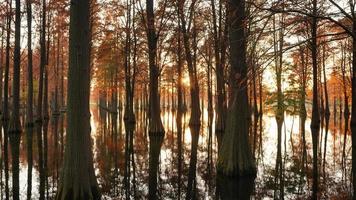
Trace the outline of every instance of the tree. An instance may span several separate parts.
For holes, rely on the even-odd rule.
[[[149,61],[150,81],[150,110],[149,119],[150,117],[149,126],[149,130],[150,134],[160,134],[164,133],[164,130],[160,115],[160,99],[158,91],[158,85],[159,69],[156,63],[157,57],[157,43],[158,37],[155,30],[155,20],[153,8],[153,0],[146,0],[147,18],[147,30],[148,52]]]
[[[66,146],[63,166],[60,184],[56,197],[57,200],[74,199],[100,199],[100,194],[93,167],[93,158],[91,145],[90,128],[90,115],[89,106],[90,84],[90,55],[89,51],[90,45],[90,2],[83,0],[74,0],[71,4],[70,12],[69,57],[67,110],[67,127]]]
[[[317,199],[318,185],[318,156],[317,152],[318,146],[318,138],[320,126],[320,120],[318,94],[318,81],[317,77],[318,73],[317,52],[317,16],[317,0],[313,0],[313,16],[311,20],[311,26],[312,32],[311,45],[312,61],[313,83],[313,93],[312,108],[311,129],[312,133],[313,155],[313,192],[312,199]]]
[[[33,163],[32,146],[33,123],[33,79],[32,70],[33,66],[32,57],[33,53],[32,52],[32,1],[30,0],[26,0],[27,25],[28,30],[27,41],[28,55],[27,82],[28,80],[27,87],[27,110],[26,115],[27,113],[26,119],[27,129],[26,134],[27,132],[27,146],[28,166],[28,179],[27,198],[31,200],[32,180],[32,167]]]
[[[187,26],[187,21],[184,14],[184,0],[178,0],[178,9],[180,20],[180,27],[183,38],[183,44],[185,52],[185,56],[187,64],[190,83],[191,106],[192,112],[191,110],[191,115],[189,123],[191,125],[200,126],[200,119],[201,115],[199,95],[199,85],[198,81],[196,65],[194,63],[194,59],[192,54],[190,41],[191,39],[189,32],[190,31],[191,23],[193,20],[196,4],[197,0],[193,0],[190,6],[189,5],[190,11],[190,15],[188,27]]]
[[[37,117],[36,121],[41,125],[42,121],[42,111],[43,101],[44,77],[44,73],[46,62],[46,14],[46,0],[42,0],[42,16],[41,23],[42,21],[40,36],[40,69],[38,89],[37,108]]]
[[[250,175],[255,175],[256,171],[255,165],[249,143],[248,133],[249,119],[249,115],[248,102],[247,81],[246,47],[245,22],[246,18],[245,11],[245,0],[229,0],[229,28],[230,60],[231,69],[230,72],[230,89],[232,92],[232,96],[230,96],[225,130],[218,159],[218,168],[224,175],[235,175],[239,176]]]
[[[13,105],[12,113],[9,124],[9,136],[11,145],[12,161],[12,173],[13,195],[13,200],[19,199],[19,156],[20,136],[21,132],[20,111],[20,27],[21,23],[20,6],[20,0],[16,0],[15,15],[15,41],[14,54],[13,77],[13,87],[12,92],[13,90],[12,107]]]
[[[5,198],[9,200],[9,187],[8,182],[9,178],[8,169],[9,169],[8,162],[8,122],[9,118],[8,101],[9,76],[10,60],[10,44],[11,26],[12,16],[11,12],[12,8],[12,4],[10,0],[8,0],[7,3],[7,8],[6,25],[6,34],[5,63],[4,85],[4,96],[3,111],[3,115],[2,119],[4,123],[4,151],[4,159],[5,181]]]
[[[225,57],[226,46],[225,42],[227,35],[227,26],[225,23],[224,31],[222,31],[222,6],[223,4],[220,0],[219,5],[219,13],[220,17],[218,21],[215,7],[215,0],[211,0],[212,18],[213,28],[214,50],[216,74],[217,101],[216,106],[216,130],[219,144],[221,141],[223,131],[224,133],[225,123],[224,125],[225,119],[226,105],[224,105],[225,99],[225,86],[224,81],[225,83],[224,74]],[[219,22],[217,26],[217,21]]]
[[[147,30],[148,52],[149,61],[150,81],[150,87],[149,91],[150,95],[149,116],[149,131],[150,141],[149,178],[149,199],[152,200],[157,199],[157,180],[158,160],[160,152],[160,148],[162,144],[164,135],[164,130],[160,115],[160,99],[158,91],[158,85],[159,69],[156,62],[157,58],[157,41],[158,37],[155,30],[154,5],[153,0],[146,0]]]

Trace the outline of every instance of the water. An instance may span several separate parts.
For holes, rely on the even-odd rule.
[[[116,119],[110,114],[93,106],[91,120],[95,170],[104,199],[147,199],[150,183],[156,184],[149,179],[149,154],[154,157],[154,151],[160,151],[160,155],[152,166],[157,167],[157,193],[159,199],[185,199],[187,195],[197,199],[272,199],[276,198],[295,199],[307,199],[312,195],[312,158],[310,124],[310,120],[306,119],[305,128],[306,154],[303,159],[303,141],[300,129],[300,121],[298,116],[286,115],[282,130],[281,150],[282,154],[282,173],[276,173],[277,148],[277,124],[273,115],[264,113],[262,121],[251,122],[250,135],[250,143],[253,148],[258,171],[256,179],[237,179],[223,177],[216,174],[217,144],[214,132],[214,126],[208,127],[209,116],[205,110],[200,130],[192,130],[188,127],[189,113],[184,114],[182,118],[182,145],[181,152],[178,146],[176,112],[166,109],[162,110],[162,119],[166,131],[161,148],[159,140],[150,143],[147,127],[148,120],[146,114],[143,110],[136,110],[136,126],[125,126],[120,111]],[[349,199],[351,188],[351,139],[349,131],[346,132],[346,142],[344,147],[345,126],[343,120],[331,118],[328,132],[325,162],[323,158],[325,139],[325,124],[320,136],[321,140],[318,148],[319,154],[319,177],[320,199]],[[31,186],[32,199],[38,199],[41,190],[49,199],[53,199],[57,190],[63,153],[65,129],[65,114],[56,117],[52,117],[48,124],[47,136],[42,138],[42,145],[39,145],[38,130],[33,129],[33,165]],[[24,130],[21,136],[20,151],[20,199],[26,199],[28,187],[28,162],[27,153],[28,141],[26,135],[28,130]],[[1,197],[5,200],[5,182],[3,158],[1,156]],[[11,197],[11,154],[9,150],[10,157],[9,164],[9,184]],[[45,167],[41,169],[38,162],[43,162]],[[178,152],[183,153],[180,161]],[[45,124],[42,130],[46,132]],[[180,164],[182,170],[177,170]],[[43,161],[39,160],[41,154]]]

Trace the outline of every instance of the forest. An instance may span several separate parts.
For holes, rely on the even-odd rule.
[[[356,0],[69,0],[0,0],[0,199],[78,200],[121,199],[184,199],[188,200],[203,199],[239,200],[260,199],[307,199],[356,200],[356,135],[356,72]]]

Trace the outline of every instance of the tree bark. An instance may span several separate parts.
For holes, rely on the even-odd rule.
[[[73,199],[88,200],[101,198],[93,166],[93,158],[90,133],[90,112],[89,107],[90,85],[90,55],[89,51],[90,45],[90,2],[83,0],[74,0],[71,2],[70,15],[69,50],[68,90],[67,105],[67,129],[65,153],[60,185],[56,197],[57,200]]]
[[[27,16],[28,36],[27,42],[28,48],[28,60],[27,77],[28,81],[27,86],[27,115],[26,122],[27,126],[33,126],[33,77],[32,70],[33,66],[32,57],[32,7],[31,3],[32,4],[31,0],[26,0]]]
[[[317,51],[317,17],[316,19],[317,11],[317,0],[313,0],[313,16],[311,20],[312,20],[311,26],[312,32],[312,39],[311,43],[312,55],[312,60],[313,82],[313,96],[312,107],[311,130],[312,134],[313,156],[313,184],[312,188],[313,190],[312,199],[317,199],[318,194],[318,152],[317,154],[318,146],[318,141],[320,125],[320,119],[318,95],[318,74]]]
[[[42,123],[42,115],[43,97],[43,89],[44,75],[44,71],[46,63],[46,47],[45,43],[46,29],[46,0],[42,0],[42,21],[40,37],[40,70],[38,90],[37,107],[37,117],[36,121],[39,123]]]
[[[19,199],[19,159],[20,137],[21,130],[20,113],[20,27],[21,23],[20,6],[20,0],[16,0],[15,19],[15,41],[14,54],[13,77],[13,96],[12,100],[13,108],[12,113],[9,124],[9,134],[11,147],[12,159],[12,173],[13,195],[13,199],[15,200]]]
[[[353,45],[352,49],[353,53],[352,62],[352,75],[351,79],[352,83],[352,98],[351,107],[352,105],[351,112],[351,129],[352,135],[351,133],[352,141],[352,169],[353,193],[353,200],[356,200],[356,170],[353,169],[356,169],[356,132],[356,37],[353,37]],[[354,17],[352,29],[353,34],[356,35],[356,18]]]
[[[158,87],[159,69],[156,62],[157,56],[157,43],[158,37],[155,30],[155,23],[153,7],[153,0],[146,0],[147,18],[147,30],[148,52],[149,60],[150,82],[150,113],[149,130],[150,134],[160,134],[164,133],[164,130],[160,115],[160,99],[158,91]]]
[[[232,94],[227,115],[226,127],[219,153],[218,166],[219,171],[226,175],[235,175],[239,176],[250,175],[255,176],[256,172],[255,162],[254,162],[250,146],[248,134],[249,117],[248,102],[247,76],[246,53],[246,46],[245,23],[246,18],[245,11],[245,0],[229,0],[229,11],[230,59],[231,68],[230,77],[234,80],[230,84]]]
[[[8,8],[7,13],[7,20],[6,41],[6,48],[5,57],[6,61],[5,65],[4,84],[4,98],[3,107],[4,115],[3,113],[4,131],[4,149],[3,147],[4,155],[4,160],[5,180],[5,199],[9,199],[9,184],[8,186],[9,175],[8,170],[9,172],[8,157],[8,128],[9,112],[8,107],[9,79],[10,55],[10,45],[11,25],[12,17],[11,13],[12,7],[12,1],[10,0],[8,1],[7,2],[8,6],[6,7]]]

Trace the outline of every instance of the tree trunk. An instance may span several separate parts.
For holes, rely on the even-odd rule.
[[[157,56],[157,40],[158,38],[156,34],[155,27],[153,6],[153,0],[146,0],[147,14],[147,35],[149,60],[150,80],[150,110],[149,133],[152,134],[164,134],[164,130],[160,115],[160,99],[158,91],[158,84],[159,70],[156,62]]]
[[[40,37],[40,70],[38,90],[37,107],[37,117],[36,121],[39,123],[42,123],[42,115],[43,97],[43,87],[44,77],[44,73],[46,62],[46,43],[45,45],[46,37],[45,39],[46,33],[46,0],[42,0],[42,21]]]
[[[65,153],[60,185],[55,199],[62,200],[66,199],[95,200],[101,198],[93,167],[93,158],[90,133],[90,112],[89,107],[90,85],[90,56],[89,52],[90,44],[90,29],[89,25],[90,15],[90,5],[89,1],[79,0],[72,0],[70,11],[69,56],[68,85],[67,110],[67,129]]]
[[[352,67],[352,75],[351,79],[352,83],[352,100],[351,107],[352,105],[351,112],[351,129],[352,135],[351,133],[352,139],[352,168],[355,169],[356,167],[356,157],[355,159],[356,153],[356,39],[354,36],[353,38],[353,45],[352,52],[353,50]],[[353,192],[353,200],[356,200],[356,194],[355,196],[356,188],[356,170],[352,170],[352,174]],[[356,34],[356,19],[354,19],[353,22],[353,32],[355,36]]]
[[[7,13],[6,44],[5,57],[6,61],[5,65],[4,84],[4,96],[3,109],[4,115],[3,113],[4,131],[4,149],[3,147],[4,155],[4,159],[5,181],[5,199],[9,199],[9,184],[8,186],[9,175],[8,170],[9,172],[8,157],[8,128],[9,112],[8,107],[9,85],[9,79],[10,57],[10,45],[11,25],[12,17],[11,13],[12,7],[12,1],[10,0],[6,2],[8,3],[7,8],[8,8]]]
[[[224,122],[225,122],[224,118],[225,114],[224,103],[225,99],[224,76],[224,62],[223,58],[225,53],[224,51],[226,50],[220,42],[225,43],[222,39],[221,32],[221,20],[222,16],[220,16],[219,25],[219,30],[218,32],[217,22],[217,18],[215,10],[215,1],[211,0],[211,5],[213,13],[212,18],[213,16],[213,31],[214,45],[216,76],[216,88],[217,92],[216,115],[216,127],[215,129],[218,141],[218,147],[221,142],[222,134],[224,131],[225,126]],[[220,7],[219,9],[221,15],[221,13],[222,7],[220,2]]]
[[[197,183],[196,177],[197,159],[197,154],[198,148],[199,136],[200,126],[191,126],[190,129],[192,135],[191,150],[189,166],[187,190],[186,200],[195,199],[197,199],[197,193],[196,189]]]
[[[27,126],[33,126],[33,79],[32,70],[33,66],[32,57],[32,5],[31,0],[26,0],[27,16],[28,36],[28,44],[27,42],[28,48],[28,62],[27,77],[28,81],[27,86],[27,115],[26,122]]]
[[[312,199],[317,199],[318,194],[318,152],[317,154],[318,147],[318,138],[320,126],[319,106],[318,95],[318,75],[317,52],[317,18],[313,16],[311,25],[312,31],[312,40],[311,44],[312,52],[312,60],[313,82],[313,96],[312,107],[311,130],[312,134],[313,156],[313,184],[312,188],[313,190]],[[316,16],[317,14],[317,0],[313,0],[313,15]]]
[[[219,152],[218,165],[219,171],[226,175],[235,175],[239,176],[248,175],[256,175],[256,170],[255,163],[252,156],[248,135],[249,116],[248,103],[247,75],[246,54],[246,46],[245,23],[246,18],[245,13],[245,0],[239,0],[235,1],[229,0],[229,12],[230,56],[231,72],[230,76],[234,79],[230,84],[232,95],[230,100],[229,109],[227,114],[226,127],[222,142],[221,148]]]
[[[20,113],[20,27],[21,23],[20,6],[20,0],[16,0],[15,23],[15,40],[14,55],[13,78],[13,97],[12,99],[13,109],[9,124],[9,132],[11,148],[12,158],[12,173],[13,195],[13,200],[19,199],[19,159],[20,137],[21,130]]]
[[[180,28],[183,36],[183,43],[185,51],[185,55],[187,63],[190,83],[191,106],[191,117],[189,123],[191,125],[200,125],[201,110],[200,109],[199,86],[197,76],[197,72],[195,68],[194,69],[193,56],[191,51],[189,34],[187,31],[186,24],[186,20],[184,16],[183,10],[184,6],[184,2],[183,0],[179,0],[178,3],[178,10],[181,24]],[[196,0],[193,0],[191,7],[194,8]]]
[[[133,107],[132,86],[132,72],[130,60],[131,60],[131,27],[131,18],[132,20],[131,13],[131,1],[127,0],[127,16],[126,27],[125,50],[124,54],[125,54],[124,60],[125,66],[125,88],[126,92],[125,101],[125,109],[124,120],[132,123],[135,122],[135,119]]]

